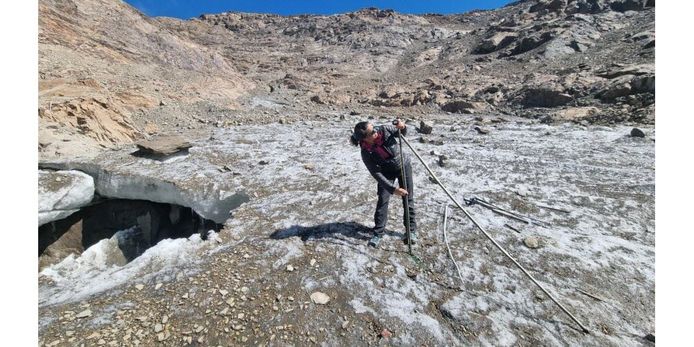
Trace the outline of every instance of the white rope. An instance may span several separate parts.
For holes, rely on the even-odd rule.
[[[448,253],[448,254],[456,268],[460,279],[461,281],[461,288],[464,283],[463,276],[462,276],[460,268],[455,260],[453,256],[448,242],[446,230],[447,214],[448,208],[448,204],[445,204],[444,216],[443,227],[444,240]]]

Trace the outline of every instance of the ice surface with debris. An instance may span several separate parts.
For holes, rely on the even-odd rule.
[[[644,127],[647,138],[631,138],[629,126],[540,125],[522,119],[484,125],[491,131],[484,136],[474,131],[472,120],[454,115],[433,117],[434,132],[428,136],[409,131],[410,142],[458,201],[475,196],[517,213],[548,222],[549,227],[519,223],[476,205],[465,207],[475,220],[593,332],[589,336],[580,332],[574,322],[560,310],[481,234],[460,210],[449,210],[448,237],[452,252],[461,267],[464,284],[447,256],[441,228],[444,204],[453,205],[444,192],[430,180],[423,166],[412,156],[416,206],[421,243],[414,250],[423,263],[419,264],[407,257],[402,242],[402,206],[392,198],[387,235],[380,250],[366,247],[376,202],[376,184],[361,161],[359,149],[348,144],[349,130],[362,118],[350,116],[330,123],[307,121],[281,125],[244,126],[215,129],[209,139],[197,140],[186,159],[159,164],[161,172],[176,169],[177,178],[197,180],[196,173],[205,175],[211,194],[215,189],[246,192],[251,199],[229,213],[224,232],[250,239],[266,248],[266,268],[280,268],[304,255],[303,244],[315,245],[314,251],[330,254],[331,280],[304,278],[304,290],[346,288],[348,297],[341,298],[359,314],[373,316],[392,332],[395,344],[478,344],[487,345],[542,344],[634,345],[654,329],[655,279],[655,201],[654,128]],[[119,270],[103,265],[110,276],[124,278],[136,272],[152,275],[169,265],[195,268],[194,260],[175,248],[198,244],[195,240],[164,241]],[[76,258],[51,268],[58,283],[61,279],[80,280],[86,273]],[[59,289],[41,285],[42,298],[70,296]],[[526,236],[538,237],[540,247],[532,250],[522,243]],[[447,156],[446,165],[440,168],[436,151]],[[599,302],[578,291],[592,292],[606,300]],[[138,164],[123,163],[139,175]],[[430,140],[443,140],[441,147]],[[372,122],[387,123],[385,118]],[[225,164],[230,170],[218,170]]]

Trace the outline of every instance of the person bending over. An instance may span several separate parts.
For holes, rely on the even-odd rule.
[[[401,170],[400,150],[397,144],[398,128],[403,136],[407,134],[407,126],[399,118],[396,124],[375,126],[369,122],[365,121],[357,123],[350,140],[353,145],[360,147],[362,160],[368,170],[377,182],[377,189],[378,199],[374,216],[374,222],[373,235],[368,244],[373,247],[378,247],[386,226],[388,214],[388,206],[391,195],[395,194],[402,197],[404,208],[406,200],[409,208],[410,230],[410,240],[414,243],[416,239],[416,227],[413,190],[413,183],[410,159],[409,155],[404,154],[404,167],[407,190],[405,190]],[[407,215],[403,213],[403,225],[407,226]],[[396,177],[400,186],[395,186],[394,182]],[[407,235],[403,241],[407,242]]]

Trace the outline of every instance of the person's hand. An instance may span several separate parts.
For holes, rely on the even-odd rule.
[[[404,188],[397,188],[396,190],[395,188],[394,194],[398,195],[399,196],[403,197],[409,194],[408,193]]]
[[[397,119],[393,122],[396,127],[396,128],[401,130],[405,128],[406,126],[404,122],[401,121],[403,120]]]

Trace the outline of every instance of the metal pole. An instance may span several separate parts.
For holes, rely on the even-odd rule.
[[[410,221],[409,214],[409,207],[408,196],[404,196],[404,212],[406,224],[406,234],[408,249],[408,254],[413,255],[411,243]],[[401,178],[401,182],[405,190],[409,193],[409,192],[405,175],[404,160],[404,156],[402,148],[402,143],[403,137],[399,128],[398,129],[398,136],[400,139],[399,145],[400,149]]]
[[[445,242],[447,248],[448,254],[455,266],[458,274],[461,281],[461,290],[463,287],[465,282],[464,281],[460,268],[454,258],[448,243],[446,228],[447,223],[448,203],[447,205],[446,203],[444,212],[443,229],[444,242]]]
[[[466,210],[450,193],[442,183],[438,179],[431,169],[428,166],[417,152],[405,138],[401,137],[401,142],[404,141],[427,170],[434,179],[437,184],[443,189],[446,194],[454,203],[457,207],[461,209],[464,213],[479,230],[509,259],[536,285],[575,322],[579,325],[584,333],[589,333],[589,330],[576,318],[556,299],[539,283],[535,279],[527,270],[523,267],[499,244],[484,230]]]

